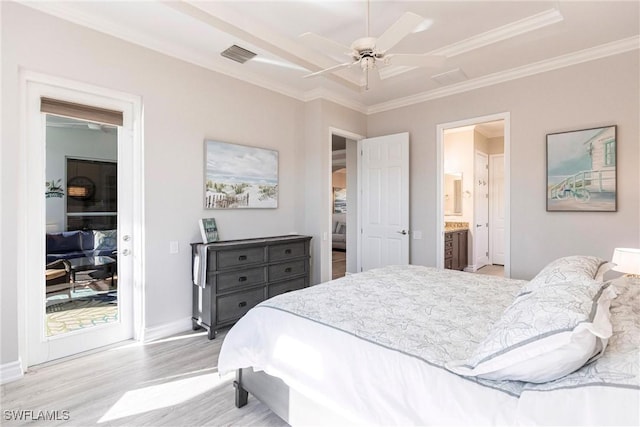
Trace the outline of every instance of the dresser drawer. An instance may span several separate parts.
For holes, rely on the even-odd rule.
[[[218,256],[217,265],[218,269],[222,269],[246,265],[257,264],[265,262],[265,253],[264,248],[260,247],[253,247],[255,248],[237,249],[238,250],[222,251],[218,252]]]
[[[273,265],[269,265],[269,281],[276,281],[290,277],[301,275],[306,273],[306,260],[300,260],[296,261]]]
[[[218,297],[216,302],[217,308],[217,321],[220,323],[239,319],[252,308],[265,299],[264,291],[264,287],[260,287],[260,288]]]
[[[267,271],[265,267],[260,267],[256,268],[251,268],[225,273],[218,274],[217,279],[217,291],[223,291],[235,288],[259,284],[266,282],[267,276]]]
[[[268,291],[268,298],[281,294],[292,291],[304,288],[306,284],[305,283],[305,277],[292,280],[278,283],[273,285],[270,285]]]
[[[296,243],[291,243],[275,245],[269,247],[269,261],[276,261],[299,257],[306,255],[305,250],[305,243],[301,242],[294,242]]]

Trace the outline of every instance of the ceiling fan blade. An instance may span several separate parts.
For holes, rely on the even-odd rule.
[[[446,57],[441,55],[417,54],[391,54],[385,56],[385,60],[388,60],[388,63],[392,65],[402,66],[425,67],[432,67],[434,68],[443,66],[446,60]]]
[[[347,68],[357,63],[357,61],[355,62],[350,62],[339,64],[335,66],[305,75],[303,78],[307,78],[319,76],[328,73],[340,70],[346,68]]]
[[[386,52],[398,43],[405,37],[411,33],[417,26],[425,21],[425,18],[411,12],[406,12],[390,27],[377,39],[376,46],[376,50],[379,52]]]
[[[306,45],[320,52],[331,55],[346,55],[350,54],[351,50],[349,47],[311,32],[308,32],[300,35],[300,37]]]

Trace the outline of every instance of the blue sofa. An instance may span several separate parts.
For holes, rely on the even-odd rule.
[[[81,231],[71,231],[46,234],[46,243],[47,263],[62,259],[69,259],[82,257],[105,256],[110,256],[114,255],[117,249],[117,234],[116,230],[95,230]]]

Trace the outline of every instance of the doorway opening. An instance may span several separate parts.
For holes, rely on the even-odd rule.
[[[439,228],[438,256],[437,265],[441,267],[506,277],[510,277],[509,256],[508,166],[509,162],[509,114],[505,113],[439,125],[438,132],[439,170],[438,174]]]
[[[331,276],[332,280],[345,276],[347,272],[356,272],[356,249],[357,241],[354,233],[357,227],[357,201],[356,197],[357,191],[357,141],[332,133],[332,153],[331,182],[332,189],[331,212],[331,242],[332,256],[331,260],[332,272]]]

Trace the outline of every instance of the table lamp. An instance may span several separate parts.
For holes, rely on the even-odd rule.
[[[617,264],[611,269],[619,272],[626,273],[625,277],[632,283],[636,284],[640,284],[640,249],[630,248],[615,248],[612,259],[612,263]]]

